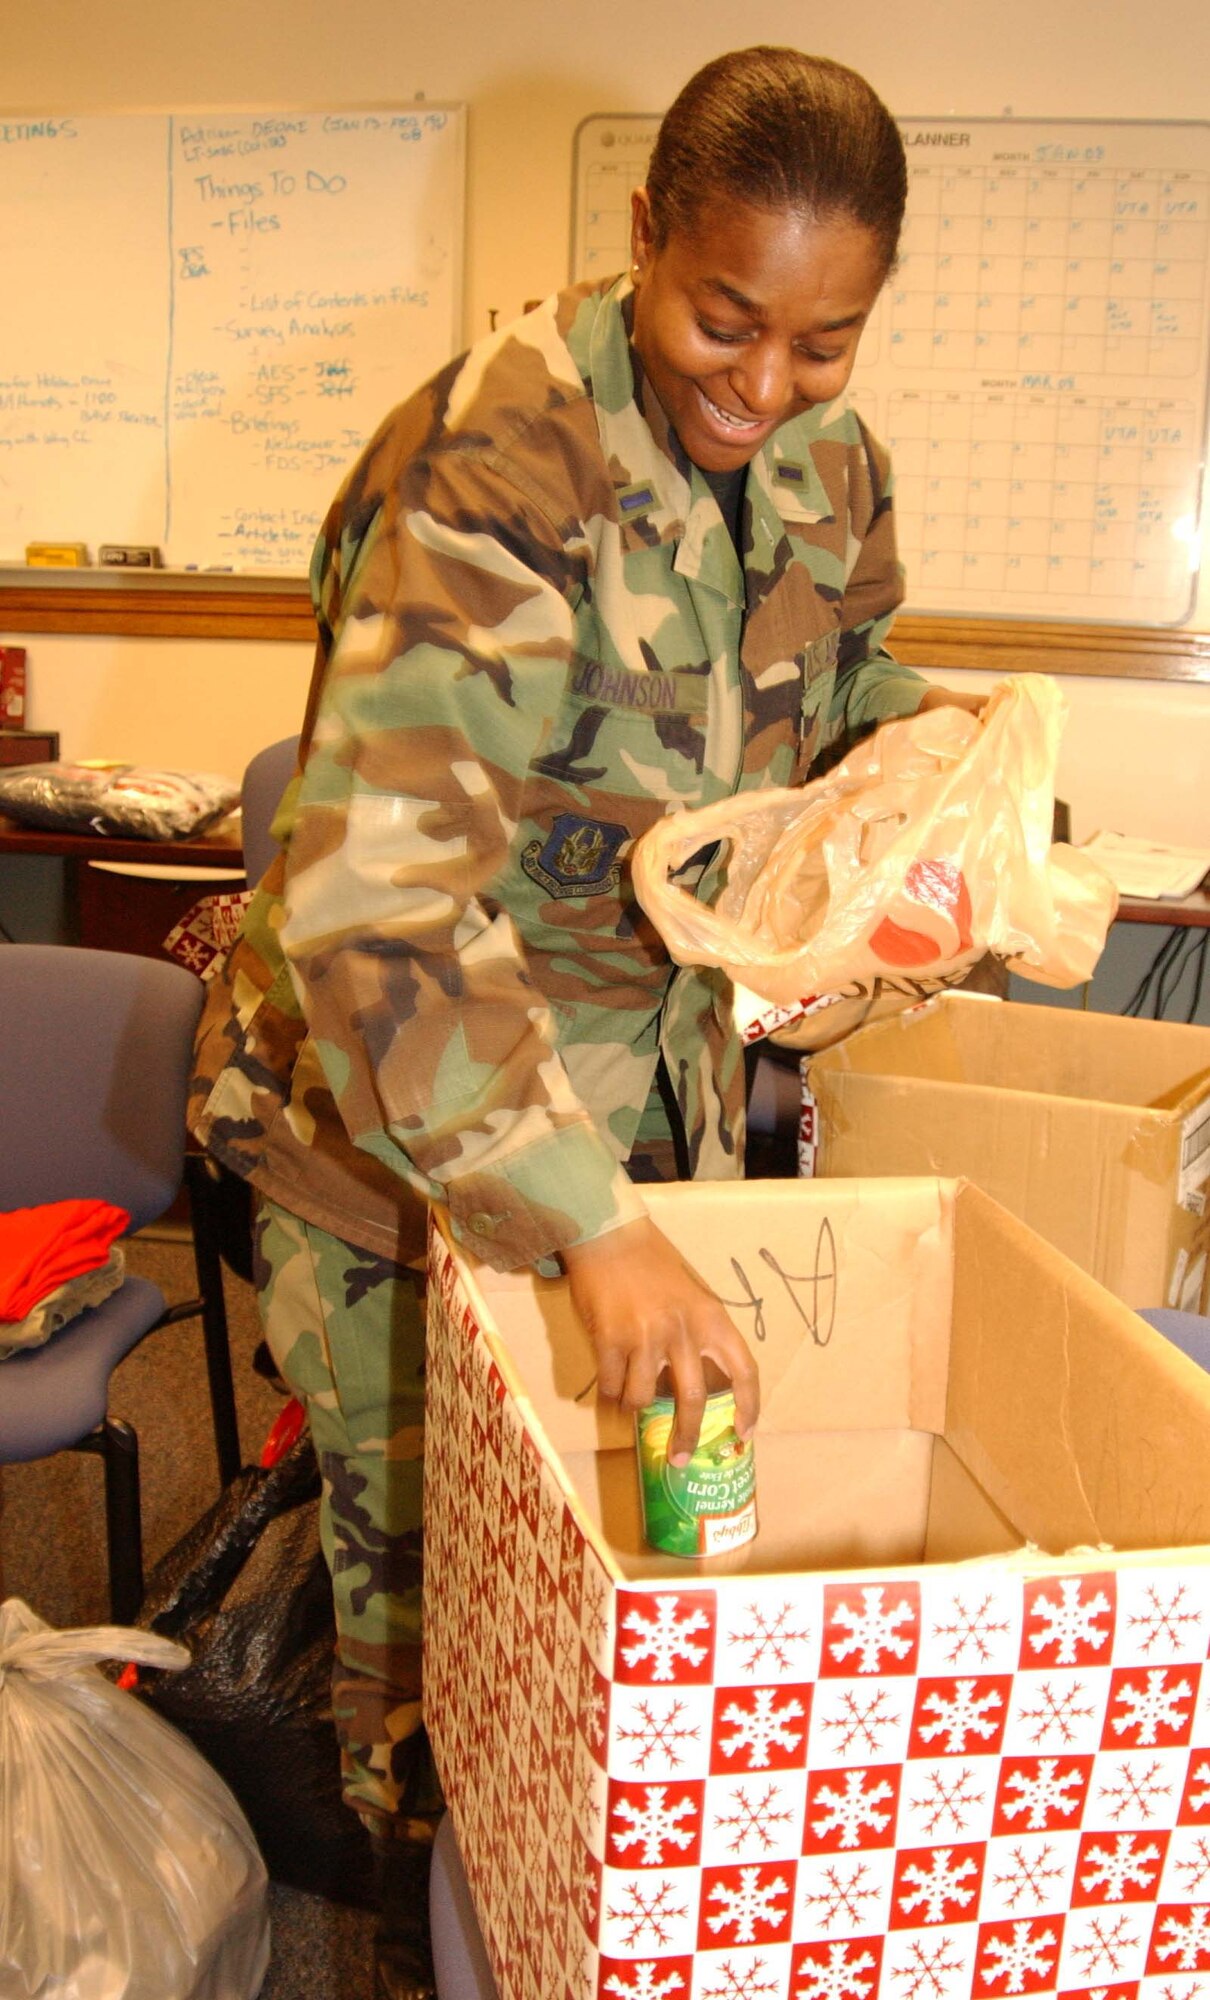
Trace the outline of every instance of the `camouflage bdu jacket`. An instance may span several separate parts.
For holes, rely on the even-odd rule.
[[[843,398],[781,427],[749,468],[741,526],[742,564],[706,480],[685,458],[629,347],[630,285],[572,288],[476,346],[390,414],[346,481],[328,517],[311,573],[321,636],[304,739],[305,769],[276,822],[289,854],[267,876],[208,999],[198,1051],[192,1122],[210,1150],[285,1208],[362,1247],[404,1261],[420,1254],[426,1200],[446,1202],[456,1234],[499,1268],[538,1262],[644,1212],[624,1169],[663,1051],[697,1178],[729,1178],[742,1171],[744,1071],[722,975],[675,967],[633,898],[627,862],[634,839],[659,816],[750,788],[803,781],[820,753],[918,705],[926,684],[882,650],[901,593],[885,456]],[[706,861],[699,893],[713,895],[715,866]]]

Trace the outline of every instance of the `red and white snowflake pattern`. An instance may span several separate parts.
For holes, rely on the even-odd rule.
[[[1210,1565],[1094,1556],[1085,1569],[1035,1559],[1028,1573],[994,1565],[798,1576],[667,1574],[653,1581],[616,1581],[506,1382],[507,1367],[479,1328],[463,1272],[435,1237],[429,1299],[443,1330],[431,1343],[426,1701],[451,1811],[501,2000],[1033,2000],[1210,2000],[1210,1674]]]

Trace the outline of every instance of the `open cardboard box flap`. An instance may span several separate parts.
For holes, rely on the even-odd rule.
[[[700,1566],[752,1574],[977,1559],[1031,1546],[1052,1556],[1076,1549],[1155,1550],[1210,1542],[1210,1377],[971,1183],[920,1178],[648,1189],[652,1217],[726,1303],[759,1358],[763,1411],[757,1437],[758,1538],[746,1548]],[[594,1357],[561,1283],[470,1265],[461,1259],[502,1375],[528,1413],[571,1507],[614,1578],[684,1577],[696,1566],[646,1549],[641,1541],[632,1421],[593,1397]]]
[[[993,1001],[981,996],[948,994],[865,1029],[809,1060],[806,1073],[817,1152],[814,1169],[822,1178],[931,1174],[969,1177],[1129,1305],[1205,1309],[1210,1223],[1210,1031],[1200,1027]]]

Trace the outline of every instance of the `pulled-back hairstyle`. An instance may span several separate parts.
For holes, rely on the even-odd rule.
[[[817,219],[841,215],[869,229],[882,247],[888,272],[895,261],[906,196],[907,178],[904,151],[896,123],[869,84],[857,73],[837,63],[785,47],[757,46],[720,56],[704,66],[687,83],[662,121],[646,177],[655,249],[662,249],[672,233],[693,233],[709,200],[735,198],[767,211],[795,213]]]

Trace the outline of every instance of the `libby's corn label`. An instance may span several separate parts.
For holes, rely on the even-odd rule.
[[[668,1445],[676,1413],[673,1397],[659,1397],[636,1416],[636,1438],[644,1537],[650,1546],[670,1554],[694,1558],[720,1554],[752,1540],[757,1532],[754,1449],[751,1440],[741,1441],[736,1433],[734,1396],[729,1389],[708,1396],[698,1443],[687,1464],[678,1468],[668,1462]]]

